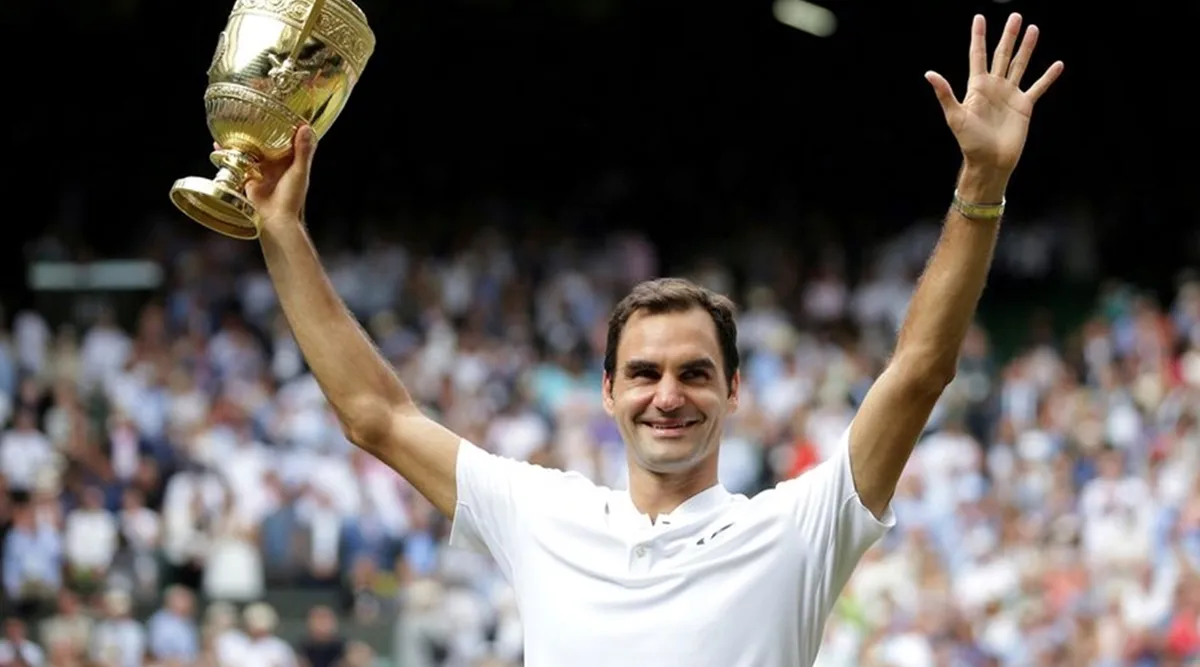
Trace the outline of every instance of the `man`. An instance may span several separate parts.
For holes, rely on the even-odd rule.
[[[1018,87],[1039,33],[1031,25],[1015,54],[1022,19],[1011,16],[988,69],[984,18],[976,16],[972,27],[969,89],[960,103],[940,74],[926,74],[963,153],[963,165],[940,241],[916,290],[892,360],[865,399],[839,453],[809,472],[750,499],[729,494],[717,481],[717,456],[723,421],[737,406],[740,382],[732,304],[683,280],[666,280],[639,285],[613,312],[604,367],[604,402],[626,441],[630,471],[628,492],[600,488],[581,477],[495,457],[427,418],[339,300],[300,221],[315,143],[307,127],[297,132],[294,157],[267,167],[247,192],[262,216],[261,241],[266,263],[300,347],[352,442],[390,465],[453,521],[451,543],[487,548],[514,585],[525,628],[525,656],[528,667],[634,664],[725,667],[812,664],[829,611],[863,552],[894,522],[888,507],[899,476],[940,393],[955,374],[957,357],[987,275],[1009,178],[1021,155],[1033,106],[1063,70],[1057,62],[1024,93]]]

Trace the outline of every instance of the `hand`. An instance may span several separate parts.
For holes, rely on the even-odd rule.
[[[249,181],[245,187],[247,197],[261,216],[261,225],[265,227],[276,222],[288,223],[300,220],[306,197],[316,140],[311,128],[305,125],[296,130],[293,140],[293,152],[279,160],[262,162],[258,165],[261,177]]]
[[[959,144],[967,168],[992,173],[1005,181],[1015,167],[1022,153],[1034,104],[1050,87],[1063,71],[1063,62],[1053,63],[1040,78],[1024,93],[1019,87],[1036,45],[1039,32],[1036,26],[1030,25],[1014,58],[1013,49],[1019,35],[1022,21],[1020,15],[1014,13],[1009,18],[993,56],[991,70],[987,68],[985,19],[979,14],[974,17],[970,50],[970,73],[966,94],[961,103],[957,101],[950,85],[941,75],[931,71],[924,75],[931,85],[944,112],[946,121]]]

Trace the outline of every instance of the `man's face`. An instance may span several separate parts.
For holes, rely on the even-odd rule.
[[[724,418],[737,407],[738,376],[726,381],[716,327],[708,312],[698,308],[685,312],[654,314],[635,313],[627,322],[618,345],[614,372],[604,378],[604,407],[614,418],[623,437],[632,463],[651,472],[666,474],[688,471],[717,452]]]

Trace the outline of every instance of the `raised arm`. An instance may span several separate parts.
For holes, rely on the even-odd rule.
[[[962,342],[973,319],[992,260],[1007,184],[1022,152],[1033,106],[1063,71],[1062,62],[1056,62],[1024,93],[1018,86],[1037,42],[1038,28],[1030,25],[1014,58],[1013,53],[1021,28],[1021,17],[1014,13],[1008,20],[988,71],[984,17],[974,17],[970,50],[970,77],[965,98],[959,103],[945,79],[932,71],[927,74],[964,157],[954,202],[945,220],[941,236],[915,291],[891,361],[869,391],[850,430],[850,462],[855,485],[862,503],[878,517],[890,502],[900,476],[937,400],[955,375]]]
[[[263,179],[249,184],[246,192],[262,216],[261,243],[267,267],[284,312],[303,355],[351,441],[397,471],[445,515],[452,518],[456,507],[456,461],[460,438],[421,413],[402,383],[348,310],[329,281],[301,219],[315,144],[310,128],[302,128],[296,133],[293,156],[280,163],[263,165]]]

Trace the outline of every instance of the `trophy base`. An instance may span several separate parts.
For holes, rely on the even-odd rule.
[[[257,224],[258,216],[252,204],[240,193],[213,180],[199,177],[186,177],[176,181],[170,191],[170,197],[173,204],[189,218],[210,229],[226,236],[241,240],[252,240],[258,238],[259,232]]]

